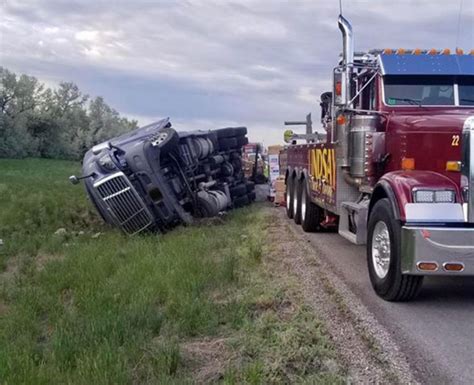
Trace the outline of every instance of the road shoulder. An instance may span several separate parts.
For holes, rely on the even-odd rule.
[[[285,216],[284,210],[270,207],[266,210],[267,220],[271,224],[268,230],[268,241],[271,245],[270,262],[276,279],[291,281],[294,292],[299,296],[313,309],[316,316],[327,325],[327,330],[342,362],[346,367],[350,381],[357,383],[418,383],[413,375],[407,360],[389,334],[355,295],[333,271],[314,246],[310,245],[305,235],[292,225]]]

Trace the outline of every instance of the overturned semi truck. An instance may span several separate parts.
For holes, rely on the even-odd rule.
[[[242,147],[248,143],[246,127],[230,127],[207,131],[176,132],[168,118],[156,122],[95,146],[86,153],[83,162],[83,177],[70,176],[71,183],[76,183],[83,178],[87,193],[99,213],[106,222],[118,227],[126,233],[131,235],[144,231],[157,231],[164,232],[180,224],[191,224],[195,218],[211,217],[229,209],[245,206],[255,200],[254,183],[245,179],[242,168]]]

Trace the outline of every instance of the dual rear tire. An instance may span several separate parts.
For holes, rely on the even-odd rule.
[[[299,180],[295,178],[288,178],[286,186],[286,212],[288,217],[294,219],[296,224],[300,224],[305,232],[313,232],[318,231],[321,229],[320,225],[323,213],[322,209],[311,201],[309,186],[304,178]]]

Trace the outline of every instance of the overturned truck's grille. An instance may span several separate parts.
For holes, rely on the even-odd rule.
[[[139,232],[145,229],[151,225],[153,220],[152,215],[134,188],[126,177],[122,172],[118,172],[103,179],[95,183],[94,186],[105,204],[115,219],[117,223],[126,233],[131,235]]]

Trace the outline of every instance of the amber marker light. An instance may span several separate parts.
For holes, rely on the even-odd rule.
[[[392,54],[393,52],[394,51],[390,48],[385,48],[383,51],[384,54]]]
[[[396,54],[400,55],[404,55],[406,52],[407,51],[403,48],[399,48],[398,50],[397,48]]]
[[[464,270],[464,265],[460,263],[445,263],[443,266],[445,271],[460,272]]]
[[[434,262],[419,262],[417,265],[418,270],[423,271],[434,271],[438,270],[438,264]]]
[[[423,51],[419,48],[417,48],[413,50],[413,54],[416,55],[420,55],[422,52]]]
[[[340,81],[338,81],[337,83],[336,81],[335,89],[336,95],[340,96],[342,92],[342,85]]]
[[[346,119],[344,115],[342,115],[342,114],[338,116],[336,120],[337,124],[342,125],[346,123]]]
[[[401,165],[402,170],[408,171],[409,170],[414,170],[415,168],[415,159],[413,158],[402,158]]]
[[[456,54],[459,55],[463,55],[464,53],[463,49],[461,48],[456,48]]]
[[[474,55],[474,49],[472,49],[471,48],[470,55]]]
[[[428,52],[429,55],[435,55],[437,54],[437,50],[433,48],[434,49],[430,49]]]
[[[457,161],[447,161],[446,164],[446,171],[450,171],[457,172],[461,171],[461,162]]]
[[[441,53],[441,54],[445,55],[449,55],[451,52],[449,48],[446,48],[442,50]]]

